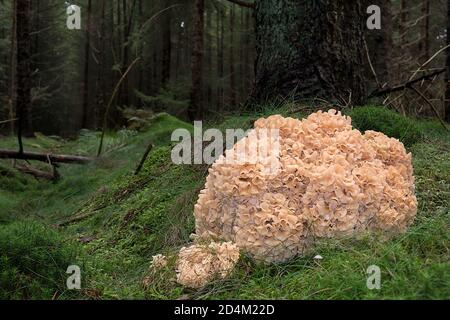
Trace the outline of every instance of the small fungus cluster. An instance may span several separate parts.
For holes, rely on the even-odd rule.
[[[230,274],[239,258],[239,250],[237,246],[230,242],[220,243],[211,242],[210,244],[195,244],[189,247],[184,247],[180,250],[177,262],[177,282],[187,287],[197,289],[216,279],[223,279]]]
[[[221,156],[210,168],[205,187],[201,192],[194,211],[197,236],[202,240],[231,242],[256,259],[268,262],[282,262],[301,254],[310,246],[314,239],[359,234],[367,231],[404,232],[413,221],[417,210],[411,154],[407,153],[402,143],[381,133],[370,131],[364,133],[352,128],[351,119],[334,110],[325,113],[320,111],[303,120],[282,117],[278,115],[256,121],[253,131],[257,133],[262,130],[275,129],[279,130],[279,149],[276,157],[278,170],[267,174],[268,158],[273,162],[274,156],[253,158],[251,162],[244,163],[226,162],[227,153]],[[215,260],[207,248],[194,246],[180,251],[179,282],[200,285],[207,277],[197,276],[195,272],[216,274]],[[263,135],[251,134],[236,144],[266,145]],[[203,258],[205,262],[197,271],[190,270],[193,264],[197,265]],[[226,249],[223,258],[230,252],[235,257],[233,249]],[[213,244],[216,251],[221,247]],[[225,248],[234,248],[230,243]]]

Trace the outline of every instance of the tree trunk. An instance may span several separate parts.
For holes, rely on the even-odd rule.
[[[139,67],[138,82],[138,88],[139,92],[143,92],[144,76],[144,67],[141,63]],[[143,1],[139,0],[138,5],[138,9],[139,25],[142,26],[142,25],[145,21],[144,22],[143,5]],[[137,99],[137,105],[139,109],[142,108],[143,104],[141,99]],[[140,51],[143,51],[142,47]]]
[[[407,7],[406,0],[401,0],[400,7],[400,26],[399,30],[401,42],[402,45],[405,45],[407,41],[406,32],[407,34],[407,27],[408,11]]]
[[[136,5],[136,0],[133,0],[131,7],[130,12],[128,13],[126,1],[123,0],[123,8],[124,26],[123,37],[124,41],[123,46],[123,51],[122,58],[123,56],[122,66],[124,69],[128,68],[129,62],[129,53],[130,37],[132,29],[134,13]],[[129,91],[129,81],[128,77],[124,79],[122,90],[122,98],[123,96],[122,104],[127,106],[130,104]]]
[[[163,44],[162,53],[162,68],[161,83],[163,87],[166,87],[170,81],[171,67],[172,44],[171,37],[171,10],[167,10],[163,13],[162,34],[162,40]],[[165,5],[163,9],[169,8],[171,4],[171,0],[166,0]]]
[[[445,118],[446,122],[450,123],[450,50],[447,50],[446,63],[446,70],[447,68],[445,80],[446,82],[445,105]],[[450,45],[450,33],[450,0],[447,0],[447,45]]]
[[[100,19],[98,31],[97,33],[98,37],[98,45],[100,49],[99,57],[97,65],[96,93],[96,100],[95,121],[93,122],[97,128],[102,124],[98,120],[104,112],[105,96],[106,85],[105,82],[105,69],[104,67],[106,55],[105,40],[105,4],[106,0],[101,0],[100,7]]]
[[[31,82],[30,59],[31,44],[30,27],[30,14],[31,4],[29,0],[17,0],[16,9],[17,15],[16,20],[17,26],[16,30],[17,48],[17,56],[16,75],[17,79],[16,94],[15,96],[16,100],[17,115],[19,119],[18,124],[19,149],[23,151],[22,143],[21,140],[22,134],[26,136],[32,136],[33,132],[32,128],[31,107]]]
[[[430,22],[430,0],[422,0],[422,8],[421,10],[423,19],[421,27],[421,40],[419,43],[419,49],[421,57],[421,59],[420,63],[425,63],[429,58],[429,50],[430,52],[429,45]]]
[[[202,74],[203,52],[204,43],[203,39],[204,17],[204,0],[195,0],[194,26],[193,33],[193,44],[191,68],[192,72],[192,83],[190,99],[189,114],[190,120],[200,119],[203,115],[202,92]]]
[[[207,86],[206,90],[207,96],[206,101],[209,109],[212,104],[212,79],[213,71],[212,60],[213,56],[212,51],[212,19],[213,21],[212,13],[212,9],[210,9],[207,13],[207,21],[205,30],[207,39],[207,53],[206,51],[207,59],[207,74],[208,80],[206,86]]]
[[[218,81],[217,92],[218,98],[217,109],[219,112],[223,111],[224,103],[224,60],[224,16],[225,16],[222,8],[219,7],[217,13],[217,61]]]
[[[89,73],[90,51],[90,42],[91,22],[92,4],[92,0],[88,0],[87,15],[87,21],[85,35],[84,67],[83,78],[83,104],[82,108],[83,112],[82,119],[82,128],[88,128],[89,110]]]
[[[14,118],[14,113],[16,98],[16,48],[16,42],[17,34],[16,30],[17,24],[16,25],[17,11],[17,0],[13,0],[12,7],[12,21],[11,36],[10,59],[9,58],[10,64],[10,91],[9,110],[10,126],[11,134],[14,135],[14,121],[11,120]]]
[[[308,98],[321,98],[333,102],[358,104],[363,102],[365,95],[365,85],[363,67],[364,56],[363,31],[363,21],[365,17],[360,2],[356,1],[332,0],[312,1],[298,0],[292,1],[268,0],[266,1],[256,1],[255,13],[256,17],[256,44],[257,54],[256,87],[252,94],[253,102],[263,102],[276,99],[289,97],[297,99]]]
[[[235,7],[234,3],[231,7],[230,12],[230,41],[229,45],[230,65],[230,104],[229,104],[231,108],[236,108],[236,86],[235,61],[234,46],[234,42],[235,36],[234,38],[235,26]]]

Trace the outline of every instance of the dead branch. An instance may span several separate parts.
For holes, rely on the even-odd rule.
[[[242,7],[254,9],[255,7],[255,3],[253,2],[248,2],[240,0],[227,0],[227,1],[238,5]]]
[[[379,81],[378,76],[373,66],[369,51],[367,43],[365,38],[363,38],[363,41],[367,58],[370,68],[375,79],[378,87],[378,89],[382,89],[382,86]]]
[[[76,216],[65,221],[61,222],[56,225],[59,227],[64,227],[77,222],[81,221],[94,215],[95,213],[95,211],[82,215]]]
[[[436,116],[439,120],[441,124],[446,131],[448,131],[448,129],[445,123],[440,116],[436,108],[435,107],[424,94],[413,86],[408,87],[415,92],[418,95],[431,107],[434,112]]]
[[[19,120],[16,118],[14,119],[7,120],[1,121],[0,120],[0,125],[13,122]]]
[[[15,163],[14,168],[21,172],[25,174],[28,174],[33,176],[37,179],[42,179],[50,181],[57,181],[60,177],[54,166],[52,172],[45,171],[37,169],[29,165],[26,164],[22,165],[16,164]]]
[[[411,81],[416,75],[416,74],[422,70],[422,68],[426,66],[431,62],[442,52],[450,48],[450,45],[445,46],[447,47],[442,48],[438,51],[430,58],[417,69],[410,78],[409,80]]]
[[[402,91],[408,88],[411,88],[414,84],[427,80],[431,79],[439,75],[444,73],[446,70],[446,68],[443,68],[430,74],[422,76],[414,80],[411,80],[399,85],[381,90],[378,89],[372,92],[369,96],[370,97],[374,97],[381,96],[395,92]]]
[[[134,175],[138,175],[142,168],[149,154],[153,148],[153,144],[149,144],[146,150],[143,155],[141,160],[134,173]]]
[[[47,163],[58,163],[81,164],[86,164],[94,160],[88,157],[68,155],[59,155],[42,153],[30,152],[20,152],[8,150],[0,150],[0,159],[9,159],[28,160],[32,160],[39,161]]]

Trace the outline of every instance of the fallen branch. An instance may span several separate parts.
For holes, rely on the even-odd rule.
[[[28,174],[33,176],[37,179],[42,179],[50,181],[57,181],[60,177],[55,167],[53,167],[53,171],[51,172],[40,170],[28,165],[23,165],[15,164],[15,168],[19,171],[25,174]]]
[[[415,84],[435,77],[439,75],[444,73],[446,70],[446,68],[443,68],[436,71],[427,75],[425,75],[414,80],[409,81],[399,85],[381,90],[378,89],[373,92],[368,96],[370,97],[374,97],[381,96],[395,92],[400,91],[402,91],[408,88],[410,88]]]
[[[142,158],[134,173],[134,175],[138,175],[142,168],[149,154],[153,148],[153,144],[149,144],[145,152],[144,153]]]
[[[42,153],[30,152],[20,152],[8,150],[0,150],[0,159],[9,159],[28,160],[32,160],[44,162],[49,163],[61,163],[82,164],[86,164],[94,160],[88,157],[68,155],[59,155]]]
[[[242,7],[254,9],[255,7],[255,3],[251,2],[248,2],[240,0],[227,0],[227,1],[238,5]]]
[[[81,221],[94,215],[96,213],[94,212],[89,212],[89,213],[82,215],[76,216],[72,218],[65,221],[61,222],[56,225],[59,227],[65,227],[71,224]]]

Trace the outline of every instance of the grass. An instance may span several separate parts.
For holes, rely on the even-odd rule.
[[[215,282],[197,292],[186,289],[174,283],[173,258],[169,267],[155,275],[149,271],[151,256],[158,253],[173,254],[182,246],[189,242],[189,234],[194,231],[193,206],[204,183],[206,168],[202,166],[173,165],[170,159],[170,133],[180,127],[192,130],[191,126],[164,113],[154,118],[148,130],[140,133],[126,130],[107,135],[104,160],[99,160],[87,166],[62,166],[60,170],[62,178],[58,183],[39,182],[15,172],[6,161],[0,161],[0,224],[21,220],[35,220],[52,228],[64,239],[77,242],[77,263],[83,266],[83,290],[77,294],[82,298],[121,299],[125,298],[174,299],[181,297],[195,299],[450,299],[450,137],[435,121],[413,121],[421,134],[420,139],[408,147],[413,154],[419,210],[416,222],[408,232],[388,241],[369,235],[356,239],[329,240],[318,243],[310,254],[281,265],[260,265],[243,256],[233,274],[228,280]],[[68,141],[41,136],[25,140],[26,149],[94,155],[98,144],[98,132],[83,132],[78,140]],[[268,108],[254,114],[228,116],[218,128],[249,128],[258,117],[275,113],[273,109]],[[382,290],[368,290],[366,286],[366,270],[371,265],[378,265],[382,271]],[[133,175],[133,171],[149,142],[156,144],[139,175]],[[0,139],[1,148],[12,148],[16,144],[13,138]],[[55,226],[74,217],[83,217],[63,228]],[[58,298],[69,299],[74,295],[62,294]],[[324,258],[319,262],[312,258],[318,254]],[[288,114],[290,108],[284,108],[281,113]],[[144,286],[143,281],[146,277],[151,280]]]

